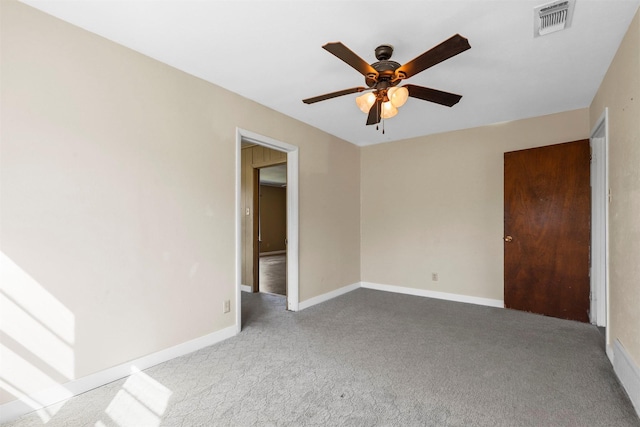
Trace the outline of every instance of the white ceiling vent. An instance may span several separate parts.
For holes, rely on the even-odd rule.
[[[558,31],[563,30],[570,27],[573,14],[575,0],[559,0],[539,6],[534,9],[534,37],[546,35]]]

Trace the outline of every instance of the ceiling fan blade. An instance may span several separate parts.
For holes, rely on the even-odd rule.
[[[340,42],[326,43],[323,48],[337,57],[355,69],[366,77],[367,75],[372,74],[378,75],[377,71],[373,67],[352,51]]]
[[[407,84],[407,85],[402,86],[407,88],[409,92],[409,96],[451,107],[459,102],[462,97],[463,96],[455,94],[425,87]]]
[[[457,34],[403,65],[396,70],[396,74],[403,73],[405,78],[408,78],[462,52],[471,48],[468,41],[469,40]]]
[[[369,111],[367,120],[366,125],[371,125],[379,123],[381,119],[381,114],[382,100],[377,98],[375,102],[372,106]]]
[[[346,89],[314,97],[302,100],[306,104],[310,104],[321,101],[341,96],[349,94],[361,92],[368,88],[362,87],[356,87],[354,88]]]

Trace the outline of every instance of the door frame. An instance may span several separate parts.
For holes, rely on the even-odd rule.
[[[609,144],[608,127],[608,109],[606,107],[590,133],[590,143],[592,152],[591,169],[592,201],[591,246],[591,323],[606,327],[609,323],[609,253],[608,236],[609,198],[608,153]],[[608,347],[609,339],[609,328],[606,328],[606,342]]]
[[[260,230],[261,222],[260,189],[260,168],[256,168],[254,167],[252,171],[252,178],[253,182],[252,187],[253,211],[251,216],[252,218],[252,252],[253,282],[251,286],[253,292],[259,292],[259,277],[260,271],[259,267],[260,255]]]
[[[235,205],[235,229],[236,245],[235,249],[236,327],[238,333],[241,329],[241,289],[242,267],[242,239],[241,232],[242,228],[241,193],[241,146],[243,140],[252,143],[287,153],[287,185],[286,189],[287,201],[287,310],[294,311],[299,311],[299,164],[299,147],[237,127],[236,132],[236,142]]]

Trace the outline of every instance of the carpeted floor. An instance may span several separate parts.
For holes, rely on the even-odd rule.
[[[285,298],[267,294],[243,294],[243,331],[237,337],[163,364],[71,399],[53,417],[47,426],[371,426],[640,426],[640,422],[604,354],[603,338],[595,326],[508,310],[360,289],[297,313],[284,311]],[[34,413],[9,425],[16,427],[42,425],[40,418]]]

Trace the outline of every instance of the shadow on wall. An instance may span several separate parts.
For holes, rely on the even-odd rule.
[[[45,424],[63,405],[41,409],[45,402],[37,396],[43,391],[65,398],[71,397],[71,393],[59,384],[74,379],[75,359],[74,353],[75,321],[74,314],[48,292],[27,273],[3,253],[0,253],[1,284],[0,289],[1,334],[0,355],[2,359],[2,367],[0,373],[0,386],[7,392],[34,409],[39,409],[38,414]]]
[[[13,397],[36,411],[43,424],[48,423],[58,413],[72,393],[64,384],[75,379],[75,315],[5,254],[0,251],[0,358],[2,362],[0,369],[0,387],[4,392],[2,397],[4,404]],[[168,403],[171,391],[136,368],[132,368],[131,374],[105,410],[105,415],[119,426],[159,426]],[[102,420],[94,424],[98,427],[107,425]]]

